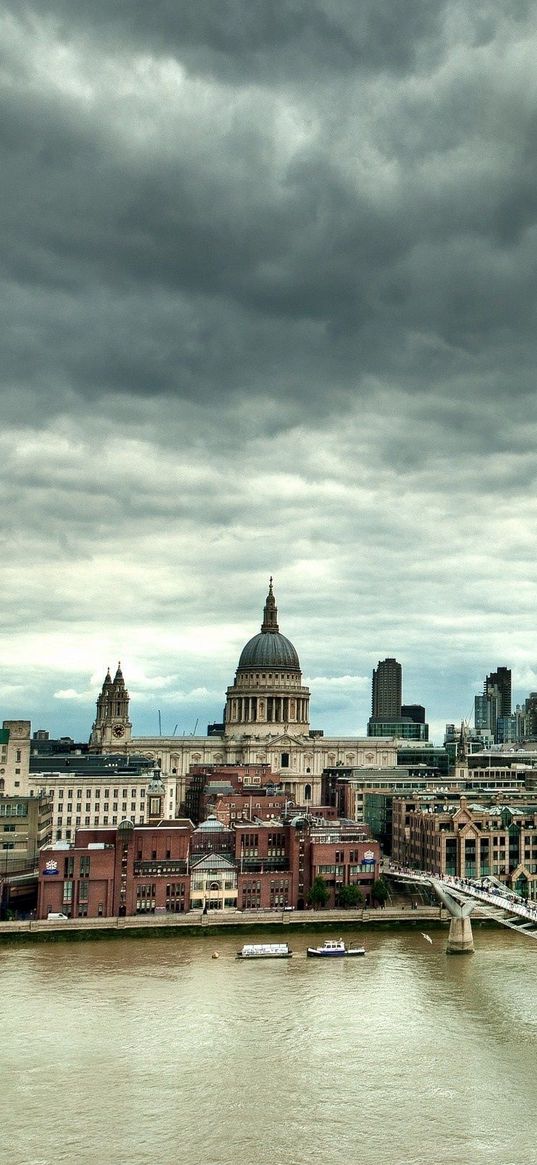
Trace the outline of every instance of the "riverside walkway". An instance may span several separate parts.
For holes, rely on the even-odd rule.
[[[90,937],[92,933],[151,935],[158,933],[183,932],[188,934],[210,932],[216,929],[241,930],[245,931],[266,928],[308,929],[317,928],[372,927],[386,925],[428,923],[445,924],[449,922],[448,912],[439,904],[429,905],[418,903],[415,909],[410,906],[388,906],[384,908],[357,910],[350,909],[291,911],[212,911],[205,915],[197,911],[183,914],[153,915],[140,915],[110,918],[53,920],[31,920],[0,922],[0,942],[5,938]]]

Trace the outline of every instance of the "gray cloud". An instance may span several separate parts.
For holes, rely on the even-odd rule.
[[[361,680],[384,654],[398,654],[412,682],[408,697],[427,704],[436,723],[466,714],[478,674],[511,661],[522,681],[533,667],[534,537],[536,178],[535,10],[528,2],[405,0],[404,8],[387,0],[200,4],[19,1],[0,4],[3,53],[0,132],[3,189],[1,302],[4,427],[2,431],[5,633],[0,641],[6,714],[35,715],[29,704],[81,721],[89,680],[120,655],[138,675],[140,717],[151,703],[151,676],[168,675],[187,719],[216,718],[240,648],[258,624],[268,573],[277,577],[285,631],[295,640],[328,729],[354,731],[365,727],[369,695]],[[14,693],[9,674],[15,656],[23,682]],[[78,699],[53,700],[53,691],[83,693]],[[50,657],[50,675],[36,663]]]

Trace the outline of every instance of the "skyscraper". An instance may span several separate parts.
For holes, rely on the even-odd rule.
[[[494,672],[487,675],[483,687],[483,694],[475,697],[475,728],[482,730],[490,730],[496,742],[505,738],[506,727],[504,723],[499,731],[499,720],[506,722],[511,715],[511,669],[501,666]],[[510,734],[507,738],[511,738]]]
[[[494,672],[487,676],[485,683],[485,693],[496,700],[498,707],[498,716],[505,717],[511,715],[511,669],[501,666]]]
[[[373,670],[372,685],[372,718],[384,720],[399,720],[401,716],[402,692],[402,667],[394,658],[387,658],[379,662],[377,668]]]

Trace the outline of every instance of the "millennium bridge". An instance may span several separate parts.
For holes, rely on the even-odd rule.
[[[454,954],[473,953],[474,947],[470,915],[478,904],[480,917],[489,918],[499,924],[531,938],[537,938],[537,903],[530,903],[511,892],[504,884],[494,877],[486,877],[480,882],[458,878],[454,876],[434,874],[428,871],[413,870],[390,863],[385,867],[384,875],[406,885],[418,884],[432,888],[451,916],[447,947],[447,953]]]

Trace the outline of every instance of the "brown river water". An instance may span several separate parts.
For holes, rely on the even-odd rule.
[[[124,939],[75,943],[2,945],[0,951],[2,1017],[0,1163],[8,1165],[177,1165],[437,1165],[534,1165],[537,1161],[537,942],[502,930],[475,930],[476,954],[462,958],[445,955],[445,931],[431,931],[431,944],[419,931],[400,929],[365,935],[365,959],[320,961],[305,959],[305,946],[320,936],[285,934],[296,953],[290,961],[238,963],[235,950],[247,937]]]

